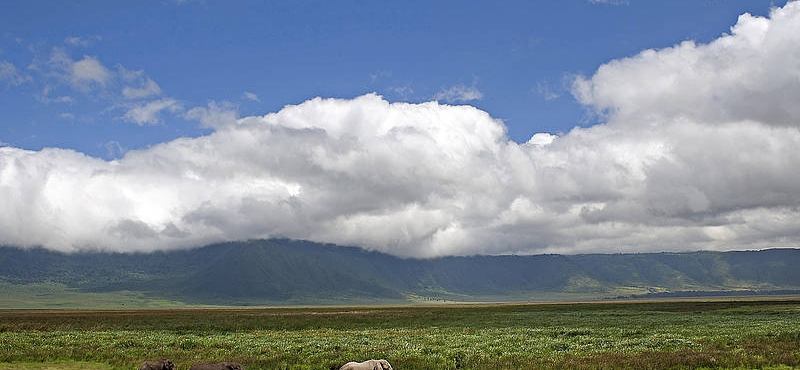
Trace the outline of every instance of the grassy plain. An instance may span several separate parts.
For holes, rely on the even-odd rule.
[[[37,308],[60,309],[89,308],[114,308],[135,307],[139,308],[148,307],[183,307],[184,303],[161,298],[149,297],[140,292],[119,291],[99,293],[85,292],[61,284],[51,283],[12,284],[0,281],[0,309],[20,308],[24,309]]]
[[[262,308],[202,308],[111,310],[0,310],[0,369],[137,369],[143,360],[169,356],[183,370],[196,362],[229,360],[241,362],[247,369],[336,369],[346,361],[386,357],[396,369],[492,369],[511,368],[534,369],[789,369],[800,366],[800,299],[775,300],[620,302],[565,304],[529,304]]]

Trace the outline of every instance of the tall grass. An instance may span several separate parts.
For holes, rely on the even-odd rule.
[[[248,369],[335,369],[346,361],[385,357],[398,369],[497,369],[510,367],[536,369],[635,369],[756,368],[800,365],[800,301],[740,301],[736,302],[662,302],[658,303],[385,307],[266,308],[254,309],[189,309],[112,311],[0,311],[0,362],[59,362],[80,361],[109,364],[116,369],[136,369],[143,360],[164,357],[172,358],[181,370],[196,362],[230,360],[241,362]]]

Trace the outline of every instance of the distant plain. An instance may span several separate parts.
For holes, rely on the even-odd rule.
[[[800,298],[787,297],[764,299],[713,299],[555,304],[477,304],[323,307],[92,309],[88,310],[0,310],[0,369],[136,369],[143,360],[169,356],[181,370],[196,362],[229,360],[241,362],[247,369],[336,369],[346,361],[386,357],[396,369],[488,369],[511,368],[548,369],[791,369],[800,366]]]

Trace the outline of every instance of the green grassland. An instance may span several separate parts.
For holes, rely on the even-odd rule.
[[[666,369],[789,369],[800,366],[800,299],[775,299],[771,300],[623,302],[556,304],[517,304],[253,308],[186,308],[119,310],[0,310],[0,369],[137,369],[143,360],[169,356],[183,370],[196,362],[231,360],[241,362],[248,369],[336,369],[347,361],[386,357],[396,369]]]
[[[0,281],[0,309],[24,309],[40,308],[55,309],[96,308],[119,308],[132,307],[141,308],[164,307],[180,307],[186,304],[162,298],[150,297],[141,292],[127,291],[120,291],[99,293],[93,292],[84,292],[77,289],[68,287],[63,284],[51,283],[11,284]]]

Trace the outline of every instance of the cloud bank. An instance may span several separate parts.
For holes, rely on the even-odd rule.
[[[594,75],[575,78],[573,95],[607,123],[587,128],[577,128],[560,136],[539,132],[524,144],[510,141],[503,122],[474,107],[424,103],[390,103],[374,93],[349,99],[314,99],[262,116],[238,118],[213,105],[191,112],[215,130],[207,136],[179,139],[142,150],[129,151],[120,160],[106,161],[61,148],[27,151],[10,147],[0,147],[0,242],[8,245],[35,246],[68,251],[87,249],[139,251],[193,247],[217,241],[273,237],[287,237],[362,246],[398,255],[421,257],[483,253],[557,253],[748,249],[799,245],[800,232],[800,111],[795,99],[800,94],[800,1],[772,10],[769,18],[742,15],[730,33],[708,44],[682,43],[671,48],[644,51],[636,56],[606,63]],[[86,82],[101,83],[91,58],[84,58]],[[145,83],[134,95],[156,90]]]

